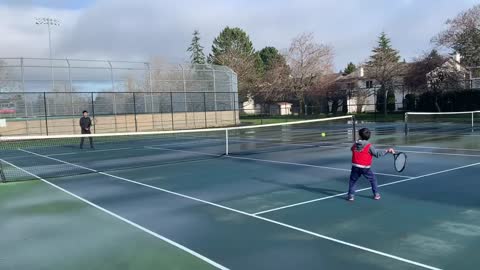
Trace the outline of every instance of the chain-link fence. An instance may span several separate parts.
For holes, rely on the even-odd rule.
[[[237,92],[237,75],[229,67],[208,64],[202,65],[170,65],[164,64],[159,61],[145,62],[92,60],[36,58],[0,58],[0,92],[7,92],[97,92],[101,91],[122,92]]]
[[[200,128],[238,125],[239,121],[238,98],[236,92],[156,92],[150,93],[136,92],[28,92],[12,92],[8,93],[0,93],[3,108],[0,112],[3,120],[0,129],[0,135],[35,135],[74,134],[80,132],[79,120],[84,110],[88,111],[94,122],[92,130],[96,133],[127,132]]]
[[[178,129],[234,125],[238,122],[238,95],[237,74],[227,67],[214,65],[166,65],[157,60],[151,62],[111,61],[66,59],[26,58],[0,58],[0,117],[0,134],[62,134],[79,132],[77,119],[83,110],[88,110],[95,119],[95,132],[113,132]]]

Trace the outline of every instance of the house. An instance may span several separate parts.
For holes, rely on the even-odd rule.
[[[372,72],[367,66],[360,66],[355,72],[339,77],[336,81],[338,91],[346,91],[348,97],[347,100],[348,113],[373,112],[376,110],[376,102],[380,86],[378,82],[372,78]],[[441,66],[425,75],[429,82],[435,81],[439,74],[455,74],[461,81],[465,88],[472,86],[463,82],[469,81],[469,70],[460,63],[460,55],[457,54],[453,57],[447,58]],[[405,76],[412,64],[413,63],[400,63],[401,73],[394,79],[393,86],[395,94],[395,106],[394,111],[403,110],[405,96],[410,92],[405,86]]]
[[[261,104],[256,103],[252,96],[248,96],[247,101],[243,102],[242,105],[241,112],[244,114],[250,115],[254,115],[261,114],[262,112],[262,108]]]
[[[272,104],[259,104],[255,102],[253,98],[249,97],[247,101],[243,102],[242,113],[249,115],[267,114],[272,115],[292,115],[293,113],[292,108],[293,104],[288,102],[279,102]]]
[[[435,85],[443,82],[444,81],[453,80],[459,82],[463,88],[471,88],[470,81],[471,75],[471,71],[460,63],[460,55],[456,54],[454,58],[448,58],[442,65],[427,73],[426,75],[428,83],[428,87],[431,88],[435,87]]]
[[[373,112],[376,110],[376,102],[380,85],[372,76],[372,72],[367,66],[360,66],[357,70],[347,75],[345,75],[337,79],[337,87],[342,91],[346,91],[347,95],[347,109],[348,113]],[[394,81],[393,85],[395,93],[395,110],[398,110],[402,108],[403,99],[405,95],[405,90],[403,86],[403,74],[400,74]],[[408,67],[408,63],[401,63],[400,68],[405,71]]]

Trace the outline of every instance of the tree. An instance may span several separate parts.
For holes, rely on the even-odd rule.
[[[255,51],[252,43],[249,37],[244,30],[239,28],[235,28],[225,27],[218,36],[214,39],[212,47],[212,52],[209,56],[209,60],[214,64],[224,64],[220,59],[222,55],[234,52],[240,57],[250,57],[254,55]]]
[[[463,57],[462,61],[465,66],[480,66],[480,3],[471,8],[458,14],[455,18],[446,21],[447,29],[439,33],[439,34],[431,40],[438,45],[450,48],[461,54]]]
[[[190,47],[186,50],[191,53],[190,59],[192,64],[205,64],[206,62],[205,55],[203,51],[203,48],[200,43],[200,34],[198,30],[194,30],[194,31]]]
[[[259,55],[262,61],[263,67],[266,70],[270,70],[274,68],[276,64],[286,64],[286,61],[284,56],[280,54],[278,50],[274,47],[266,47],[259,51]]]
[[[290,76],[290,69],[286,62],[285,58],[276,51],[276,53],[271,53],[265,54],[265,50],[261,50],[259,54],[264,64],[264,72],[259,85],[257,93],[255,97],[257,101],[265,102],[268,103],[282,101],[287,101],[292,99],[291,94],[289,90],[291,81]]]
[[[436,68],[427,74],[427,78],[428,88],[433,93],[434,97],[434,101],[435,107],[439,113],[441,112],[441,108],[438,101],[440,96],[442,96],[447,89],[452,90],[456,90],[461,89],[461,84],[463,77],[461,73],[456,70],[455,66],[447,62],[447,63]]]
[[[350,62],[344,70],[343,73],[347,75],[353,73],[357,69],[356,65],[351,62]]]
[[[249,96],[253,95],[256,90],[259,78],[263,70],[261,58],[255,51],[249,37],[246,32],[239,28],[231,28],[227,27],[213,40],[212,52],[209,56],[209,62],[220,65],[224,65],[229,67],[236,72],[238,79],[239,97],[244,100]]]
[[[394,95],[394,91],[393,88],[395,79],[400,73],[401,64],[399,63],[400,57],[398,51],[392,48],[390,39],[387,36],[385,32],[382,32],[379,37],[377,46],[372,50],[372,54],[366,66],[369,68],[369,76],[376,80],[380,87],[377,97],[377,100],[382,100],[383,102],[381,109],[386,115],[387,113],[388,95]]]
[[[287,62],[290,66],[292,79],[292,85],[293,93],[301,106],[301,112],[305,112],[303,107],[310,92],[312,92],[315,88],[316,83],[322,75],[332,73],[333,63],[333,48],[327,45],[315,42],[313,34],[309,33],[303,33],[293,39],[287,53]]]
[[[444,64],[447,58],[439,54],[437,50],[433,49],[433,50],[419,58],[415,59],[413,63],[411,63],[404,77],[405,81],[405,86],[414,91],[418,92],[427,90],[428,84],[427,78],[427,74]]]

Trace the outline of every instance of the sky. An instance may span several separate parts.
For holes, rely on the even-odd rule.
[[[107,59],[112,60],[147,60],[154,57],[172,63],[182,63],[190,60],[186,50],[190,42],[192,33],[196,28],[200,31],[202,44],[208,54],[213,40],[225,26],[239,27],[247,31],[257,51],[266,46],[272,46],[285,51],[293,38],[304,32],[313,32],[316,42],[331,45],[334,49],[336,70],[342,69],[350,62],[358,64],[367,60],[380,32],[385,31],[391,39],[393,47],[400,51],[401,56],[408,61],[433,48],[431,38],[444,29],[446,20],[480,2],[480,0],[309,0],[178,0],[174,1],[152,0],[0,0],[0,57],[49,57],[47,26],[35,25],[35,17],[51,17],[60,20],[61,24],[52,28],[52,41],[55,58]]]

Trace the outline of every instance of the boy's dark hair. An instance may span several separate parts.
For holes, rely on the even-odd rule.
[[[359,135],[361,140],[369,140],[371,135],[371,131],[367,128],[363,128],[359,130]]]
[[[89,112],[85,110],[82,112],[82,114],[87,113]]]

